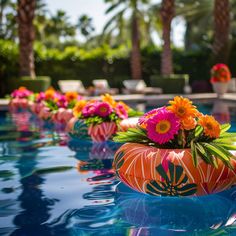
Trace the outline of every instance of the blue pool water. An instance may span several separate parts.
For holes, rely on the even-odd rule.
[[[0,113],[0,235],[37,235],[82,235],[115,235],[119,236],[126,235],[226,235],[236,235],[236,188],[219,194],[196,198],[170,198],[150,197],[142,194],[136,193],[118,182],[112,170],[112,158],[119,145],[110,142],[97,145],[87,142],[79,142],[75,140],[68,140],[67,136],[57,126],[57,131],[53,130],[51,126],[40,123],[28,113],[22,113],[11,115],[7,113]],[[229,119],[233,124],[232,130],[236,130],[236,115],[234,106],[228,105],[229,118],[222,106],[216,113],[219,119]],[[204,114],[212,111],[213,105],[205,104],[199,107]],[[224,111],[224,115],[220,115],[220,111]]]

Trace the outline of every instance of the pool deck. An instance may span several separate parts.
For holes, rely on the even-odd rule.
[[[115,95],[114,98],[116,100],[121,100],[130,103],[134,102],[135,103],[146,103],[150,105],[154,105],[160,103],[165,103],[178,94],[171,94],[153,95],[133,94],[129,94],[131,95]],[[183,94],[182,96],[186,97],[192,100],[193,101],[213,101],[217,99],[219,99],[223,101],[231,102],[235,102],[236,100],[236,93],[227,93],[219,97],[214,93],[199,93],[197,94]],[[7,110],[9,101],[8,99],[0,99],[0,110]],[[85,99],[100,99],[100,97],[85,97]]]

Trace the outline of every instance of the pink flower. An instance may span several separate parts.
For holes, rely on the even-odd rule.
[[[38,103],[44,100],[45,100],[45,93],[44,92],[41,92],[37,95],[36,100],[37,104]]]
[[[30,96],[33,92],[32,92],[24,87],[20,87],[20,88],[15,90],[11,93],[11,97],[14,98],[26,98]]]
[[[127,119],[128,118],[128,114],[125,108],[122,104],[117,104],[117,107],[116,105],[115,110],[119,118],[123,119]]]
[[[96,104],[95,115],[97,115],[102,117],[106,117],[109,116],[112,112],[112,107],[106,102],[99,102]]]
[[[65,96],[63,95],[61,95],[57,94],[57,102],[56,103],[59,108],[66,108],[68,104],[68,103]]]
[[[165,107],[158,109],[158,113],[148,120],[147,121],[147,134],[148,138],[155,142],[159,144],[163,144],[166,143],[174,138],[174,137],[178,132],[180,128],[180,122],[176,115],[170,111],[168,111]]]
[[[146,113],[141,117],[139,118],[138,123],[141,127],[146,128],[147,124],[147,121],[152,117],[157,114],[160,109],[161,108],[156,108],[158,109],[154,109]]]
[[[91,102],[87,104],[82,110],[82,115],[85,117],[93,116],[95,114],[96,106],[97,102]]]

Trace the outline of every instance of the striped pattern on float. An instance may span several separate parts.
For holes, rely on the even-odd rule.
[[[102,142],[108,140],[112,135],[116,133],[117,129],[117,126],[115,122],[103,122],[103,123],[96,125],[90,125],[88,129],[88,133],[91,137],[94,142]]]
[[[130,143],[125,144],[116,152],[113,165],[120,180],[130,187],[140,192],[151,194],[151,195],[174,196],[204,195],[219,192],[229,188],[236,183],[236,161],[232,159],[231,163],[234,168],[233,171],[227,167],[220,161],[218,163],[219,167],[217,169],[212,166],[207,164],[200,158],[197,168],[195,168],[192,161],[192,157],[190,149],[159,149],[155,147],[150,147],[142,144]]]

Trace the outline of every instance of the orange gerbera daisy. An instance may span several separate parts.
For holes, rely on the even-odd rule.
[[[212,138],[218,138],[220,134],[220,125],[215,119],[213,116],[205,115],[203,116],[201,116],[198,121],[199,125],[201,125],[202,126],[204,130],[204,134]]]
[[[77,100],[78,96],[78,93],[76,92],[66,92],[65,96],[67,101],[70,102],[74,100]]]
[[[85,100],[81,100],[79,101],[78,101],[73,109],[73,114],[76,118],[77,117],[81,114],[82,110],[85,106],[87,103]]]
[[[110,94],[106,94],[101,96],[103,102],[107,102],[110,106],[114,108],[115,106],[116,108],[116,102]]]
[[[181,125],[182,129],[186,130],[190,130],[195,128],[197,124],[196,120],[194,119],[196,118],[191,117],[187,117],[189,118],[184,119],[181,121]]]
[[[49,89],[45,91],[45,99],[47,100],[54,99],[55,95],[55,90],[53,89]]]
[[[192,103],[189,99],[181,97],[182,96],[176,96],[173,101],[169,101],[170,106],[166,108],[171,111],[181,120],[187,119],[189,117],[196,117],[199,113],[197,109],[196,110],[196,106],[192,105]]]

